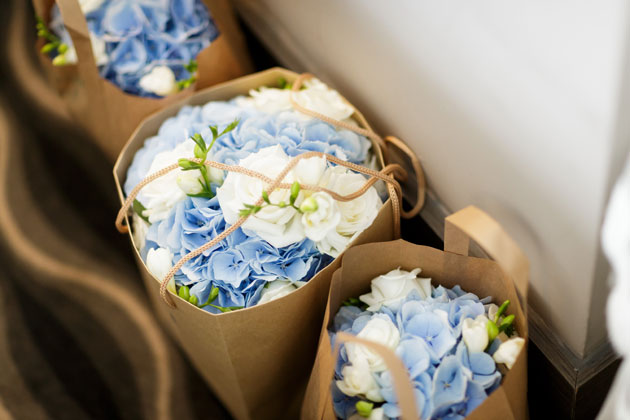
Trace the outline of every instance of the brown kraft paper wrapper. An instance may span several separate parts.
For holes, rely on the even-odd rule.
[[[511,300],[507,314],[514,314],[516,330],[526,343],[513,367],[504,376],[500,387],[490,394],[487,399],[468,416],[467,420],[525,420],[527,416],[527,346],[528,334],[526,313],[529,267],[527,259],[516,244],[495,220],[477,208],[470,206],[446,218],[444,251],[399,240],[386,243],[373,243],[354,247],[345,252],[340,268],[334,273],[331,283],[329,298],[322,326],[317,356],[303,403],[301,419],[336,419],[332,405],[331,387],[338,348],[333,351],[328,332],[334,317],[344,300],[369,292],[372,279],[399,267],[406,270],[421,268],[423,277],[431,277],[433,286],[442,285],[449,288],[459,284],[465,291],[474,293],[481,297],[492,296],[494,303]],[[367,342],[374,350],[389,355],[385,360],[394,378],[396,390],[404,419],[418,419],[409,376],[398,358],[389,349]],[[468,257],[469,239],[475,240],[494,260]],[[341,333],[340,341],[366,342],[350,335]]]
[[[162,98],[146,98],[126,93],[109,81],[101,77],[94,61],[86,20],[77,0],[33,0],[35,11],[45,22],[49,21],[51,7],[55,1],[59,6],[65,25],[69,32],[77,53],[77,65],[53,66],[49,55],[37,52],[49,82],[58,92],[64,101],[72,118],[93,137],[98,146],[112,162],[116,159],[124,143],[143,118],[158,110],[189,96],[196,90],[238,77],[249,72],[251,67],[242,35],[235,20],[235,16],[228,0],[203,0],[219,30],[219,35],[210,45],[199,53],[197,57],[198,64],[197,81],[194,85],[175,94]],[[40,39],[37,44],[38,52],[45,42]]]
[[[299,289],[285,297],[262,305],[217,315],[206,312],[173,295],[176,305],[175,309],[169,307],[160,296],[160,280],[151,275],[134,246],[134,254],[146,288],[157,313],[206,381],[236,419],[298,419],[301,402],[315,356],[332,274],[340,265],[339,257]],[[261,86],[275,86],[280,77],[292,83],[299,75],[285,69],[275,68],[230,81],[202,91],[149,117],[142,122],[124,147],[114,168],[115,181],[122,204],[124,197],[122,188],[128,168],[136,152],[148,137],[155,134],[165,119],[175,115],[183,105],[201,105],[214,100],[227,100]],[[392,200],[387,200],[372,225],[352,243],[360,244],[394,239]],[[369,128],[368,122],[355,110],[354,118],[361,127]],[[373,143],[379,162],[383,165],[382,151]]]

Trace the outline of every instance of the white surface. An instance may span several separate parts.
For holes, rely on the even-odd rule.
[[[491,0],[468,2],[443,1],[313,0],[237,0],[238,5],[282,61],[300,70],[307,69],[340,89],[342,93],[358,106],[382,133],[396,134],[408,142],[421,157],[431,187],[450,209],[455,210],[474,203],[495,216],[520,243],[532,261],[532,305],[578,354],[605,336],[603,325],[588,325],[591,302],[600,225],[609,183],[609,172],[625,44],[628,4],[622,0],[608,0],[597,2],[570,0],[521,2]]]
[[[607,304],[607,320],[609,335],[614,348],[625,359],[617,372],[615,380],[600,415],[597,420],[624,420],[630,418],[630,331],[625,327],[630,317],[630,157],[612,193],[602,230],[602,242],[604,251],[611,264],[611,282],[613,286]]]

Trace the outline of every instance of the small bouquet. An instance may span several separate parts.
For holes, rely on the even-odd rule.
[[[87,21],[94,60],[102,77],[110,81],[129,94],[150,97],[163,97],[189,87],[196,79],[197,55],[211,43],[219,34],[215,24],[201,0],[164,0],[160,1],[104,0],[78,0]],[[77,63],[77,53],[69,33],[65,26],[58,6],[54,5],[51,10],[51,18],[48,27],[42,18],[37,19],[38,35],[47,41],[40,50],[51,57],[53,65],[60,66]]]
[[[281,79],[277,87],[264,87],[229,101],[212,101],[202,106],[183,107],[176,116],[165,120],[156,136],[149,138],[136,155],[128,170],[124,188],[128,197],[142,179],[175,163],[180,167],[141,188],[134,203],[133,224],[136,244],[150,272],[162,280],[177,261],[216,237],[243,216],[250,216],[243,224],[225,239],[182,265],[170,285],[171,290],[187,301],[211,313],[219,313],[253,306],[280,298],[303,285],[336,257],[373,222],[383,204],[375,187],[371,186],[361,195],[349,201],[339,202],[328,192],[301,189],[300,185],[316,186],[343,195],[357,192],[367,181],[366,177],[340,165],[333,165],[321,156],[301,160],[284,177],[283,182],[291,184],[291,188],[265,193],[269,183],[246,172],[225,172],[190,159],[210,160],[260,173],[271,179],[276,178],[295,156],[309,152],[322,152],[353,164],[368,165],[374,161],[370,140],[359,134],[299,113],[291,105],[286,81]],[[317,79],[309,79],[295,96],[298,103],[310,104],[325,116],[346,121],[355,111],[338,94]]]
[[[341,266],[332,277],[326,312],[321,328],[319,347],[302,408],[302,419],[383,419],[387,418],[422,419],[527,419],[527,319],[522,307],[527,301],[528,261],[518,247],[495,221],[479,209],[471,206],[447,217],[445,221],[444,251],[399,240],[355,246],[345,253]],[[467,256],[470,239],[474,239],[495,261]],[[491,295],[499,305],[493,304]]]
[[[115,223],[121,232],[129,231],[142,277],[158,315],[177,339],[198,370],[236,419],[296,418],[314,358],[332,273],[339,267],[341,254],[351,245],[392,239],[399,235],[400,187],[393,176],[399,174],[400,166],[385,163],[383,155],[388,138],[381,139],[370,128],[363,116],[336,91],[314,78],[277,68],[234,80],[196,94],[145,119],[122,150],[113,172],[123,206]],[[386,184],[390,199],[380,195],[378,184]]]
[[[500,384],[503,372],[513,366],[525,342],[514,330],[514,314],[505,316],[505,312],[511,301],[506,300],[500,307],[491,302],[491,297],[480,299],[475,294],[465,292],[458,284],[452,288],[431,286],[431,278],[419,278],[420,268],[408,271],[398,268],[371,280],[371,293],[348,299],[339,310],[334,319],[331,341],[334,345],[336,332],[345,332],[378,343],[391,350],[401,359],[412,381],[416,404],[422,419],[464,418],[483,402]],[[336,416],[345,419],[368,418],[372,420],[401,417],[401,413],[391,374],[381,356],[360,344],[348,343],[342,348],[337,364],[332,391]]]
[[[49,83],[58,93],[73,121],[89,133],[109,159],[115,160],[126,140],[141,120],[151,113],[192,94],[194,90],[203,88],[246,74],[250,67],[244,44],[229,3],[219,0],[32,0],[36,11],[39,57]]]

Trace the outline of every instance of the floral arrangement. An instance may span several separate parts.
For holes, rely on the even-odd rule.
[[[126,93],[147,97],[163,97],[189,86],[196,80],[196,56],[218,36],[218,30],[201,0],[78,0],[85,15],[90,33],[93,54],[101,76],[118,86]],[[77,55],[69,34],[64,24],[57,4],[51,10],[50,30],[41,18],[37,19],[38,35],[48,41],[42,48],[43,53],[50,54],[54,66],[77,63]]]
[[[178,260],[217,236],[243,215],[251,215],[244,224],[216,246],[185,263],[168,288],[184,299],[212,313],[226,312],[267,302],[284,296],[300,287],[337,256],[364,230],[375,220],[383,201],[373,186],[363,195],[348,202],[338,202],[325,192],[308,191],[299,185],[320,186],[341,195],[353,193],[365,185],[366,177],[319,157],[301,159],[282,181],[293,186],[289,189],[277,189],[268,195],[263,193],[267,185],[264,181],[238,172],[224,172],[198,162],[211,160],[252,170],[274,179],[286,167],[291,157],[310,151],[324,152],[345,161],[365,165],[373,162],[369,141],[365,137],[299,113],[291,105],[286,81],[282,80],[279,87],[263,87],[229,101],[214,101],[201,106],[184,106],[177,115],[164,121],[156,136],[149,138],[136,154],[128,170],[124,188],[127,195],[148,175],[175,163],[179,163],[179,168],[147,184],[137,196],[132,217],[134,240],[150,272],[161,280]],[[355,110],[344,101],[338,93],[316,79],[309,79],[295,95],[296,102],[336,119],[348,121]],[[262,205],[255,205],[262,198]]]
[[[441,286],[433,287],[429,278],[418,278],[421,269],[417,268],[409,272],[398,268],[372,280],[370,293],[346,301],[335,316],[331,335],[333,343],[337,332],[345,332],[380,344],[394,351],[408,371],[413,386],[416,404],[422,419],[463,419],[485,400],[487,396],[500,385],[503,372],[512,367],[524,343],[524,339],[516,336],[513,325],[514,315],[504,315],[510,301],[504,302],[500,307],[492,303],[490,296],[480,299],[474,294],[465,292],[458,285],[450,289]],[[332,386],[335,413],[339,418],[356,420],[363,418],[375,419],[396,418],[401,415],[393,385],[392,377],[380,355],[360,344],[347,342],[341,349]]]

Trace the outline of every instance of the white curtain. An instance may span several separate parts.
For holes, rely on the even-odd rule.
[[[607,305],[607,322],[610,339],[615,349],[624,359],[617,373],[615,380],[602,410],[598,416],[598,420],[630,420],[630,268],[630,156],[615,186],[610,199],[602,231],[602,241],[603,249],[611,265],[611,276],[612,288]]]

